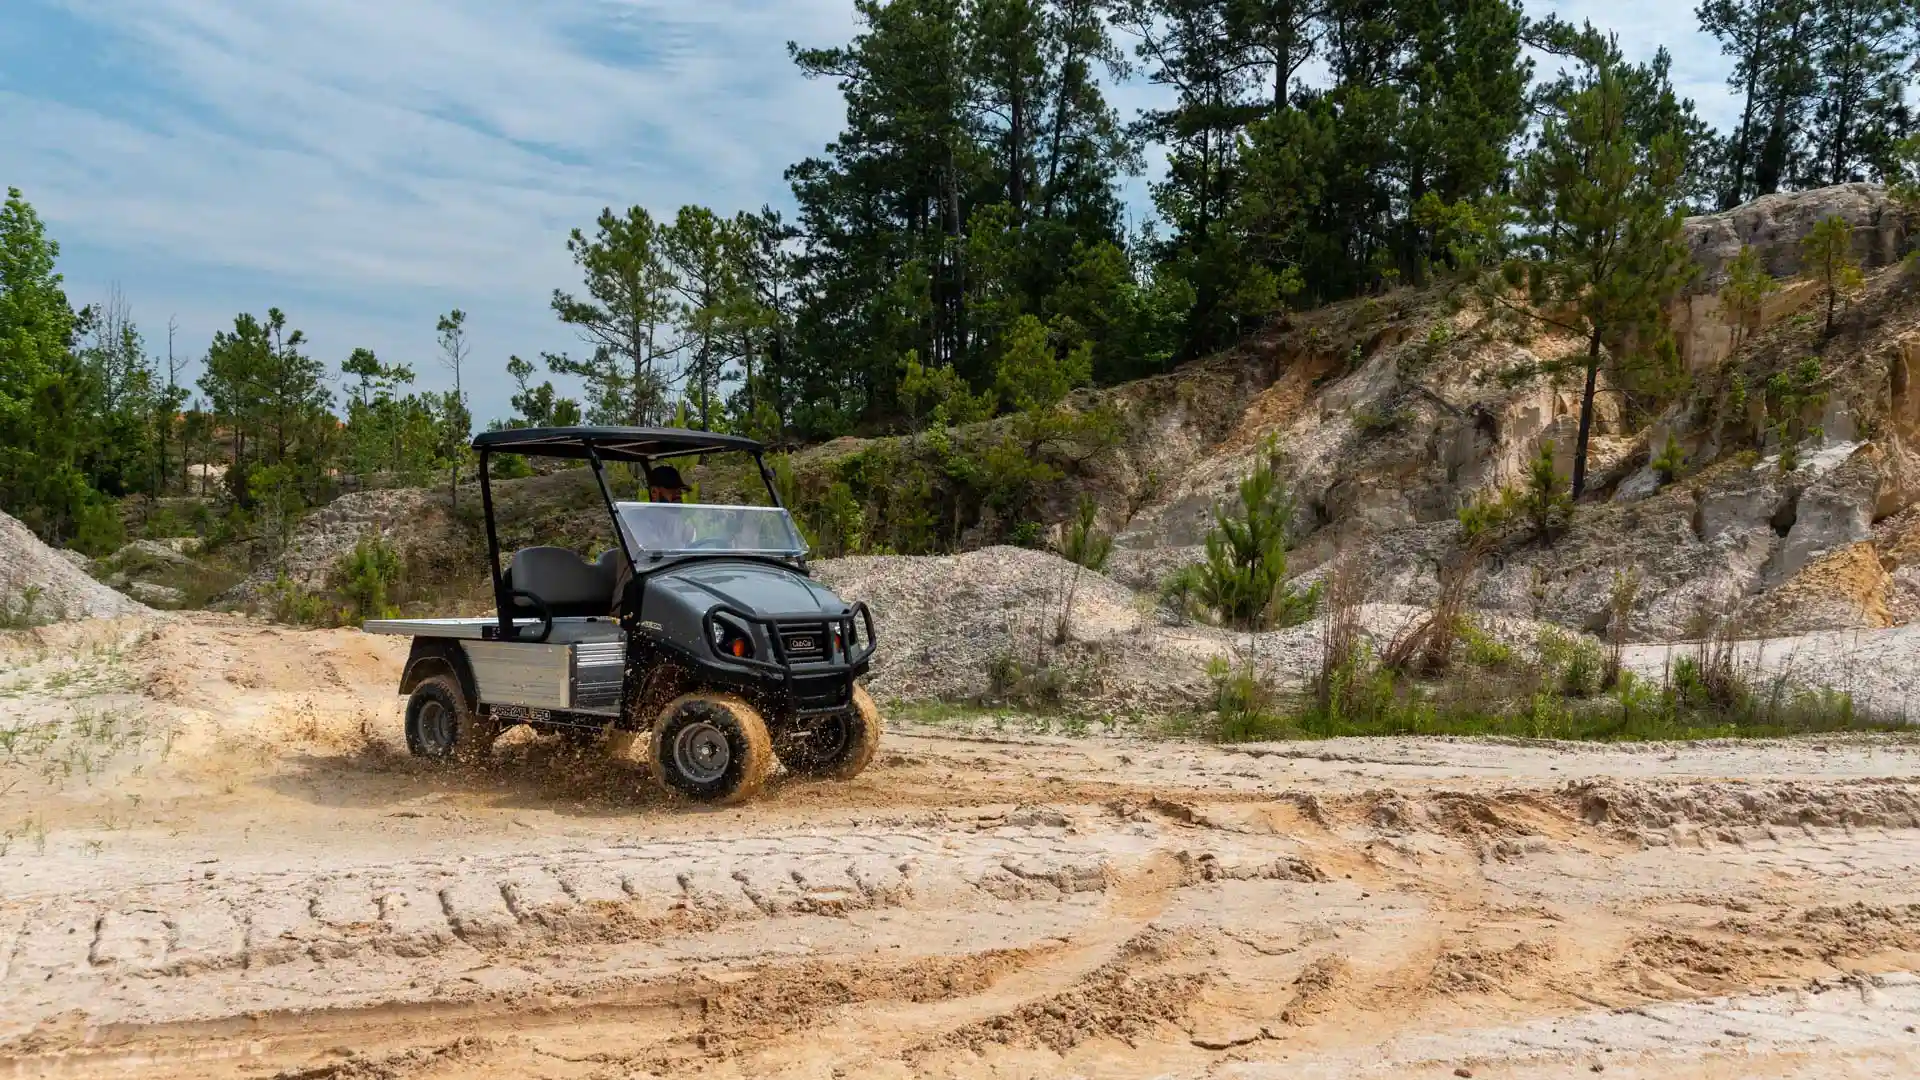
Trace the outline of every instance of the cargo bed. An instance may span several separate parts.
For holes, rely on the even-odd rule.
[[[495,627],[499,620],[489,617],[368,620],[362,626],[369,633],[416,637],[482,640],[484,628]],[[546,641],[555,644],[622,641],[623,634],[617,621],[609,617],[554,618],[552,631]],[[515,622],[516,627],[532,629],[539,626],[538,619],[520,619]]]

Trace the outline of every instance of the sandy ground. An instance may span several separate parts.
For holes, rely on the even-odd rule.
[[[515,732],[482,771],[433,769],[403,755],[394,687],[405,642],[199,615],[96,622],[0,636],[0,1077],[570,1078],[717,1077],[1795,1077],[1910,1076],[1920,1063],[1920,740],[1894,737],[1619,748],[1441,740],[1341,741],[1227,748],[1111,739],[967,738],[926,728],[891,731],[874,768],[850,785],[777,781],[752,805],[711,811],[661,799],[635,765]]]

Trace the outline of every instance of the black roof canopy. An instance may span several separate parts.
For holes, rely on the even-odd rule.
[[[473,437],[472,448],[489,452],[576,459],[584,459],[596,454],[602,461],[645,462],[662,457],[729,451],[755,453],[762,451],[761,443],[745,437],[684,429],[595,426],[509,429],[483,432]]]

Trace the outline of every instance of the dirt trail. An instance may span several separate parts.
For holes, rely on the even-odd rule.
[[[429,769],[403,755],[392,688],[403,644],[346,631],[294,632],[220,616],[79,623],[0,639],[0,1076],[364,1078],[539,1077],[1259,1077],[1619,1075],[1645,1077],[1913,1075],[1920,1050],[1920,740],[1889,737],[1689,746],[1571,747],[1489,741],[1379,740],[1223,748],[1114,739],[965,738],[922,728],[891,733],[874,768],[851,785],[774,781],[755,804],[715,811],[663,802],[635,766],[515,733],[481,772]]]

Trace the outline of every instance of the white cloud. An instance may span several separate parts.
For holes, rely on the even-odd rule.
[[[523,335],[489,353],[566,348],[570,339],[545,310],[548,294],[574,277],[562,244],[568,227],[589,225],[600,206],[639,203],[664,214],[689,201],[732,211],[783,199],[782,168],[830,139],[842,117],[834,87],[801,79],[784,55],[788,36],[812,43],[843,41],[854,25],[844,0],[666,2],[662,0],[552,0],[538,5],[491,0],[62,0],[61,6],[101,35],[113,105],[88,105],[0,91],[0,145],[8,146],[8,182],[22,185],[68,247],[245,271],[293,291],[334,296],[327,327],[290,309],[328,357],[355,344],[388,345],[347,335],[382,328],[341,318],[360,296],[377,309],[414,295],[421,325],[455,302]],[[166,280],[133,280],[113,266],[68,266],[81,297],[119,276],[134,301],[169,291]],[[194,307],[239,310],[241,299],[204,298]],[[487,392],[480,412],[504,411],[504,393]],[[215,326],[191,328],[202,344]]]
[[[504,356],[572,346],[545,306],[552,289],[575,279],[563,243],[567,228],[588,225],[601,206],[639,203],[663,214],[688,201],[730,210],[788,201],[782,170],[831,139],[843,119],[835,86],[803,79],[786,58],[785,42],[844,43],[855,28],[850,0],[4,0],[13,23],[0,48],[18,47],[37,10],[79,20],[94,35],[88,93],[57,96],[17,82],[0,91],[0,140],[10,183],[22,186],[75,256],[66,265],[78,300],[97,295],[116,277],[152,328],[182,311],[182,339],[197,351],[230,312],[280,303],[330,361],[363,343],[429,371],[434,313],[459,304],[475,315],[478,414],[505,413]],[[1687,12],[1641,0],[1604,5],[1581,1],[1528,7],[1616,27],[1631,56],[1670,44],[1678,78],[1712,119],[1724,121],[1723,62]],[[1159,92],[1138,82],[1115,91],[1127,119]],[[195,290],[193,269],[222,282],[220,296]]]

